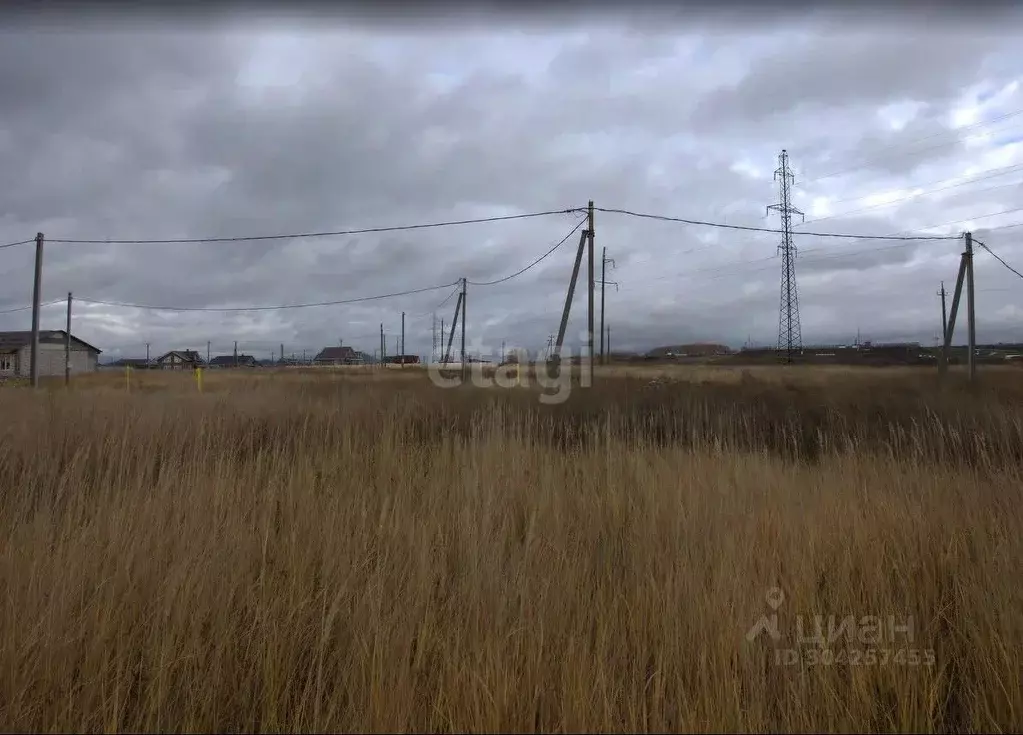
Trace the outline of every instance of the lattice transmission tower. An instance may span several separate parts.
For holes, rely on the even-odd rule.
[[[787,152],[783,149],[779,156],[779,167],[774,173],[774,180],[779,182],[781,202],[767,207],[768,212],[775,211],[780,214],[783,233],[779,251],[782,256],[782,269],[778,343],[778,351],[784,350],[787,362],[791,362],[794,355],[802,350],[801,330],[798,295],[795,270],[796,249],[792,235],[792,215],[798,215],[803,219],[804,213],[791,205],[791,185],[794,177],[789,169]]]

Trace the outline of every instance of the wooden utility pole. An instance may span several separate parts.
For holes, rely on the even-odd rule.
[[[385,338],[383,324],[382,322],[380,325],[380,362],[383,363],[385,359],[386,355],[386,351]]]
[[[450,332],[448,336],[443,359],[443,364],[449,363],[451,354],[451,348],[455,332],[455,329],[458,324],[462,308],[462,304],[464,299],[464,291],[460,290],[456,302],[454,314]]]
[[[582,259],[588,240],[588,230],[582,230],[567,293],[561,321],[553,351],[550,358],[555,364],[555,370],[560,370],[561,353],[570,312]]]
[[[146,365],[148,369],[150,362],[150,344],[148,341],[146,344]]]
[[[966,264],[967,294],[968,346],[969,351],[968,362],[968,376],[971,383],[975,382],[976,372],[976,343],[975,320],[975,296],[973,254],[973,240],[971,232],[966,232],[965,237],[965,251],[964,255]]]
[[[594,290],[595,286],[594,263],[594,241],[595,237],[594,226],[594,204],[591,199],[588,204],[588,319],[587,334],[588,348],[587,348],[589,383],[592,386],[595,351],[594,346]]]
[[[942,319],[942,336],[947,332],[948,318],[947,320],[946,297],[946,291],[943,280],[941,283],[941,287],[938,293],[941,299]]]
[[[207,355],[206,364],[209,365],[210,361],[210,354],[211,344],[209,340],[207,343]]]
[[[401,317],[401,348],[400,352],[401,356],[401,367],[404,368],[405,360],[405,313],[403,310]]]
[[[971,233],[966,233],[966,248],[962,254],[951,306],[948,316],[946,332],[943,336],[942,349],[939,358],[939,374],[943,376],[947,371],[948,358],[954,333],[962,291],[968,268],[967,263],[972,253],[972,237]],[[969,346],[971,353],[969,359],[972,364],[973,341]],[[968,294],[968,302],[972,301]],[[972,311],[969,306],[967,311]]]
[[[467,279],[462,277],[461,301],[461,345],[462,365],[461,374],[463,383],[467,380],[466,329],[466,312],[467,290]]]
[[[36,244],[33,297],[31,358],[30,371],[32,388],[38,388],[39,380],[38,358],[39,354],[39,332],[42,271],[44,239],[43,233],[37,233],[35,240]]]
[[[237,345],[237,341],[234,341],[233,355],[234,367],[237,368],[238,366],[238,358]],[[209,362],[207,359],[207,364]]]
[[[616,267],[614,260],[606,257],[606,246],[602,251],[601,291],[601,303],[600,326],[601,339],[600,348],[600,359],[602,364],[605,363],[605,332],[604,328],[605,320],[605,288],[607,284],[606,277],[606,265],[611,262],[612,268]]]
[[[65,386],[69,386],[70,382],[71,366],[71,328],[72,306],[72,293],[69,291],[67,302],[66,328],[65,347]]]

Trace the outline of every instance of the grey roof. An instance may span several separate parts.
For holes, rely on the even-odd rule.
[[[6,351],[17,350],[32,343],[32,333],[29,329],[24,331],[14,331],[0,332],[0,350]],[[51,342],[55,340],[63,341],[66,336],[65,330],[39,330],[40,342]],[[71,334],[72,340],[99,354],[101,350]]]
[[[202,359],[196,351],[192,350],[172,350],[157,358],[156,359],[157,362],[162,362],[171,355],[175,355],[187,361],[196,362],[202,362]]]
[[[236,360],[239,365],[250,364],[256,362],[255,358],[250,355],[241,354],[237,355],[237,358],[233,355],[220,355],[212,358],[208,364],[218,366],[233,366]]]
[[[349,346],[341,346],[339,347],[328,347],[323,349],[320,353],[316,355],[315,360],[350,360],[357,359],[358,356],[353,348]]]

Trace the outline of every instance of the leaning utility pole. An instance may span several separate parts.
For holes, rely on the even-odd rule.
[[[39,382],[38,357],[39,349],[39,331],[41,288],[44,238],[43,233],[37,233],[35,240],[36,244],[33,299],[32,324],[31,361],[30,367],[31,383],[33,388],[38,388]]]
[[[601,305],[600,328],[601,332],[600,355],[601,364],[605,363],[605,336],[604,332],[605,316],[605,297],[606,275],[606,266],[610,262],[613,270],[616,266],[614,260],[606,257],[606,246],[602,251],[601,293]]]
[[[65,386],[68,386],[70,382],[71,366],[71,327],[72,305],[72,293],[69,291],[67,302],[66,328],[65,345]]]
[[[556,371],[560,371],[561,353],[570,313],[579,271],[586,246],[589,241],[589,231],[585,229],[581,233],[576,255],[566,297],[565,304],[554,347],[550,359],[554,364]]]
[[[795,269],[796,250],[792,236],[792,215],[797,214],[802,217],[803,213],[791,205],[791,184],[794,177],[789,169],[787,152],[783,149],[779,156],[779,167],[774,173],[774,179],[779,182],[781,202],[767,207],[768,212],[777,211],[781,216],[783,236],[779,251],[783,257],[779,322],[778,350],[786,349],[786,361],[791,363],[794,353],[802,350],[801,330]]]
[[[450,332],[447,339],[447,344],[444,353],[443,364],[448,364],[450,361],[451,349],[456,327],[458,323],[464,296],[461,290],[459,291],[455,306],[454,317],[451,326]]]
[[[955,327],[964,281],[967,285],[968,358],[968,373],[971,383],[975,377],[975,325],[973,275],[972,261],[973,251],[973,244],[972,233],[968,232],[964,234],[965,248],[962,254],[951,306],[949,313],[939,361],[939,374],[944,376],[947,371],[947,362]]]

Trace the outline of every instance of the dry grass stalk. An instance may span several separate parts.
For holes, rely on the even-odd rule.
[[[49,731],[311,731],[990,730],[1023,728],[1022,469],[1023,389],[997,372],[975,396],[957,385],[940,392],[917,376],[863,373],[789,383],[757,374],[643,390],[649,380],[611,380],[558,406],[541,406],[530,390],[440,390],[412,371],[392,381],[366,375],[287,373],[238,375],[209,373],[201,396],[188,375],[138,374],[128,395],[121,376],[97,376],[43,397],[12,390],[1,395],[8,421],[0,428],[0,586],[0,719],[6,729]],[[765,613],[764,590],[776,584],[786,592],[779,623],[790,631],[797,613],[913,617],[916,648],[934,651],[934,665],[777,666],[769,640],[746,641],[745,632]]]

